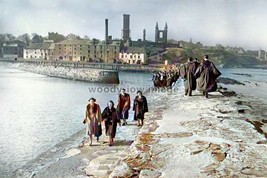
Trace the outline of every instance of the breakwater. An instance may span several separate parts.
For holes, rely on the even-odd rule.
[[[0,61],[3,61],[15,63],[22,63],[33,64],[44,65],[59,66],[63,67],[80,68],[90,68],[94,69],[111,70],[121,71],[136,72],[147,72],[149,73],[162,70],[165,66],[162,64],[151,64],[147,65],[137,64],[129,64],[109,63],[104,63],[88,62],[84,62],[78,61],[80,62],[57,60],[59,61],[51,60],[31,60],[19,59],[16,61],[4,59],[0,59]]]
[[[60,63],[44,62],[13,62],[15,63],[10,63],[10,66],[21,70],[40,74],[49,76],[54,77],[67,79],[97,83],[115,84],[119,84],[119,79],[118,70],[99,69],[84,67],[80,67],[75,64],[64,64]]]

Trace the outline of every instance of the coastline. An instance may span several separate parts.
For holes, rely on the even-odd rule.
[[[171,94],[164,92],[153,94],[147,94],[149,105],[149,113],[146,114],[144,126],[139,130],[132,122],[130,126],[119,128],[120,132],[116,139],[117,143],[114,147],[109,147],[104,143],[106,138],[101,138],[104,142],[94,147],[89,147],[86,142],[85,147],[79,147],[77,142],[81,141],[81,135],[76,138],[72,143],[72,147],[66,148],[61,152],[62,156],[57,161],[46,166],[41,170],[33,174],[29,177],[45,177],[49,175],[53,177],[128,177],[132,176],[147,177],[171,177],[175,176],[186,177],[209,177],[246,176],[251,175],[258,176],[267,175],[265,171],[267,158],[264,154],[267,150],[265,132],[266,125],[261,126],[263,133],[259,133],[255,128],[257,128],[257,122],[263,121],[259,118],[265,114],[266,105],[260,101],[255,97],[238,93],[238,96],[224,97],[218,92],[211,93],[211,97],[206,99],[198,93],[194,92],[192,97],[187,97],[183,95],[183,85],[178,85],[179,91]],[[231,85],[225,86],[237,90],[244,86]],[[123,137],[128,132],[132,133],[131,138]]]
[[[258,98],[239,94],[235,97],[224,97],[218,92],[212,93],[210,98],[206,99],[198,93],[194,93],[195,96],[189,97],[183,96],[183,90],[170,96],[166,95],[162,95],[158,101],[156,99],[152,100],[164,104],[158,105],[154,110],[147,115],[147,121],[144,127],[140,131],[137,139],[132,145],[127,157],[123,160],[125,172],[120,171],[123,166],[117,166],[110,177],[122,177],[134,174],[134,170],[138,172],[139,177],[145,178],[168,177],[229,177],[260,176],[267,176],[266,166],[267,156],[263,155],[267,151],[266,140],[266,125],[262,124],[263,120],[259,119],[266,115],[266,104],[258,100]],[[242,86],[232,85],[237,93]]]

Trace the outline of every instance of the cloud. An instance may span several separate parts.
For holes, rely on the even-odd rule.
[[[157,21],[161,30],[167,21],[168,25],[168,37],[177,40],[188,40],[192,38],[194,42],[199,41],[205,44],[212,45],[216,44],[245,46],[251,48],[256,49],[260,47],[267,49],[267,42],[265,32],[267,26],[264,22],[267,15],[267,11],[265,9],[267,2],[263,0],[254,1],[252,0],[237,0],[233,1],[221,0],[167,0],[103,0],[48,0],[44,1],[28,0],[0,0],[0,33],[11,33],[15,35],[19,35],[25,33],[37,33],[45,36],[50,32],[58,32],[65,35],[72,33],[82,36],[86,35],[92,38],[94,37],[104,39],[104,19],[109,18],[109,34],[116,38],[121,38],[122,22],[123,14],[130,14],[130,26],[132,39],[135,40],[142,37],[143,29],[147,30],[147,39],[154,41],[155,25]]]

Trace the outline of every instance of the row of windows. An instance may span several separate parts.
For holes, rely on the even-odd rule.
[[[128,55],[123,55],[122,53],[121,58],[125,58],[123,57],[128,58]],[[130,58],[136,58],[136,55],[129,55]],[[138,55],[137,58],[140,59],[140,55]]]
[[[69,51],[69,54],[73,54],[72,53],[76,54],[76,51],[74,52]],[[66,53],[68,52],[59,51],[59,53]],[[95,51],[94,50],[94,54],[97,54],[99,52]],[[115,54],[116,56],[117,52],[115,50],[113,54]],[[100,51],[101,56],[103,53],[103,51]],[[91,52],[89,49],[88,51],[89,55]],[[107,51],[107,54],[109,54],[109,51]],[[79,53],[82,54],[82,52]],[[36,54],[36,53],[35,52],[35,54]]]
[[[68,45],[71,49],[73,46],[76,47],[80,46],[80,50],[82,47],[82,45]],[[103,49],[104,46],[99,46],[100,49]],[[59,46],[60,50],[62,46],[61,45],[60,43]],[[96,47],[98,46],[93,46],[94,49],[98,48]],[[117,48],[117,46],[114,46],[115,51]],[[91,46],[88,46],[88,48],[91,48]],[[66,47],[68,46],[66,45],[63,46]],[[67,48],[65,48],[65,49],[66,49]],[[76,51],[76,48],[75,49]],[[108,49],[109,49],[109,48],[108,47]]]

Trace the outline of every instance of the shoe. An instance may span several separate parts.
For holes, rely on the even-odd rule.
[[[122,126],[125,126],[127,124],[123,123]]]
[[[208,92],[206,92],[205,95],[206,98],[208,98]]]

